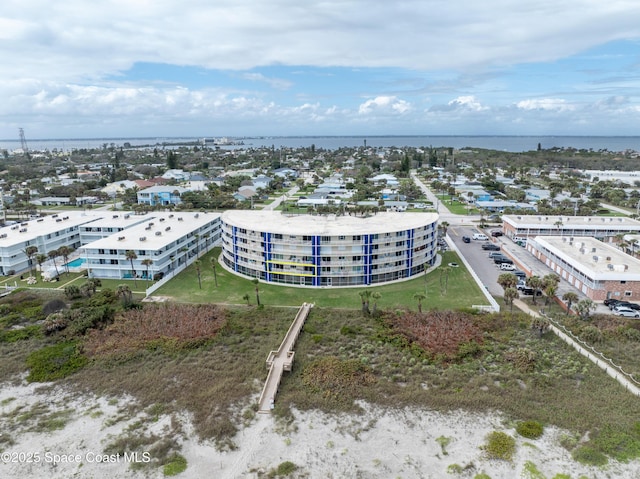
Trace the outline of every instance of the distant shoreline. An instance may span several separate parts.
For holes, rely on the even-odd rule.
[[[27,139],[28,149],[36,151],[55,149],[65,151],[84,149],[102,148],[105,144],[109,147],[122,147],[127,142],[133,147],[169,146],[181,143],[197,143],[206,140],[208,146],[213,146],[216,140],[228,140],[232,143],[244,142],[244,144],[220,144],[215,146],[232,149],[268,147],[281,148],[308,148],[313,146],[318,149],[356,148],[363,146],[378,148],[391,147],[401,147],[426,148],[430,147],[473,148],[487,149],[517,153],[537,150],[539,143],[542,150],[557,148],[571,148],[582,150],[621,152],[631,150],[640,152],[640,136],[573,136],[551,135],[433,135],[320,135],[310,136],[236,136],[222,137],[218,136],[196,137],[177,136],[173,137],[116,137],[94,138]],[[0,140],[0,149],[14,150],[22,147],[18,137]]]

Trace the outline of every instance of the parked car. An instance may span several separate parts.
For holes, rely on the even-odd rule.
[[[504,256],[501,252],[495,251],[493,251],[488,254],[488,255],[489,258],[493,259],[497,257],[504,257]]]
[[[506,262],[502,262],[500,265],[500,269],[504,271],[515,271],[516,269],[515,265],[511,262],[511,263]]]
[[[474,239],[472,240],[486,241],[489,239],[485,234],[479,233],[475,233],[472,238]]]
[[[628,302],[620,302],[616,304],[611,308],[615,311],[620,310],[618,309],[624,308],[631,309],[636,311],[640,311],[640,305]]]
[[[498,237],[503,236],[503,232],[499,230],[492,230],[490,234],[491,234],[492,237]]]
[[[523,290],[527,288],[528,288],[525,281],[523,280],[519,280],[516,287],[519,290]]]
[[[499,264],[498,265],[506,263],[509,264],[513,264],[513,261],[505,256],[503,255],[492,258],[493,259],[495,264]]]
[[[493,243],[485,243],[481,246],[483,250],[494,251],[500,251],[501,249],[501,247],[500,246]]]
[[[528,295],[533,296],[534,294],[534,289],[532,288],[526,287],[520,291],[524,295]],[[538,290],[536,292],[536,296],[540,296],[542,295],[542,291]]]
[[[621,300],[612,298],[609,298],[604,300],[603,304],[611,309],[613,304],[614,306],[616,303],[621,302]]]
[[[621,308],[615,309],[614,314],[618,316],[629,317],[640,318],[640,311],[634,310],[630,308],[623,307],[619,307]]]
[[[463,236],[462,239],[463,242],[466,243],[470,243],[471,241],[471,239],[467,236]]]
[[[526,278],[526,274],[524,271],[520,270],[516,270],[512,272],[514,273],[512,274],[516,275],[519,279],[524,279]]]

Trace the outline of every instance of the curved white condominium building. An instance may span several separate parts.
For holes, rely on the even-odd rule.
[[[433,263],[435,259],[438,215],[434,213],[379,213],[370,217],[338,216],[286,215],[276,211],[264,211],[230,210],[222,214],[222,254],[220,259],[227,268],[239,274],[272,283],[309,286],[349,286],[378,284],[414,276],[421,273]]]

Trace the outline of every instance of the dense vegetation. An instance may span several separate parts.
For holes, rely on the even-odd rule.
[[[640,406],[636,400],[593,365],[558,340],[552,333],[537,334],[527,316],[518,314],[484,314],[436,310],[419,313],[401,309],[368,314],[359,311],[314,308],[297,343],[293,371],[285,376],[276,402],[275,414],[290,417],[292,405],[301,410],[317,408],[329,412],[358,412],[360,400],[387,407],[410,406],[446,411],[460,408],[479,412],[499,410],[518,422],[517,432],[526,437],[537,437],[545,425],[556,425],[572,431],[561,441],[579,460],[596,463],[609,455],[626,461],[640,456]],[[234,448],[233,437],[242,423],[251,420],[256,408],[250,397],[257,395],[266,376],[264,362],[269,351],[279,344],[296,311],[292,309],[182,305],[131,305],[120,300],[115,293],[102,292],[62,304],[50,294],[42,299],[30,292],[17,292],[0,301],[3,314],[1,352],[5,359],[1,373],[6,379],[28,368],[31,381],[54,380],[101,395],[118,396],[127,392],[138,399],[138,408],[160,407],[164,413],[187,410],[191,413],[199,436],[216,439],[220,448]],[[82,314],[70,314],[65,328],[46,330],[45,308],[51,316],[87,310],[89,317],[102,318],[85,325]],[[7,332],[28,329],[31,333],[8,340]],[[589,431],[589,442],[577,440]],[[613,344],[617,336],[606,337]]]

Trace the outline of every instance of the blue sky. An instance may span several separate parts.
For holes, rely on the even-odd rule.
[[[509,0],[394,0],[215,0],[119,0],[47,2],[43,0],[7,0],[0,6],[0,138],[14,138],[21,126],[30,138],[132,137],[137,136],[367,135],[640,135],[640,2],[625,0],[523,0],[517,3]]]

